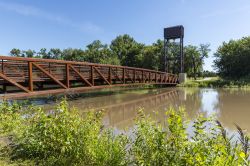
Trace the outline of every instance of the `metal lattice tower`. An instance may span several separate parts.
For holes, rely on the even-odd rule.
[[[171,60],[175,60],[178,59],[180,63],[180,71],[178,72],[183,73],[184,71],[184,62],[183,47],[184,31],[184,27],[181,25],[172,27],[164,28],[164,62],[165,72],[169,71],[168,70],[169,63]],[[171,40],[175,40],[178,39],[180,40],[179,45],[180,55],[176,57],[177,58],[172,59],[168,56],[168,44],[169,44]]]

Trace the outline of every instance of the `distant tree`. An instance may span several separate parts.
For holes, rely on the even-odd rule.
[[[52,59],[62,59],[62,51],[58,48],[52,48],[48,51],[50,52],[48,53]]]
[[[142,60],[142,67],[145,68],[149,69],[158,70],[159,68],[159,56],[157,54],[158,48],[155,46],[145,46],[142,55],[143,55]]]
[[[83,50],[79,49],[67,48],[68,49],[64,49],[62,52],[62,59],[66,60],[75,61],[84,61],[84,56],[85,54]]]
[[[158,40],[154,43],[152,44],[153,48],[153,52],[151,52],[155,55],[150,55],[155,57],[151,57],[155,59],[152,59],[157,61],[155,63],[157,64],[154,65],[156,70],[157,67],[158,70],[163,71],[164,71],[165,68],[164,63],[164,50],[163,46],[164,48],[163,40],[158,39],[160,40]]]
[[[85,51],[85,59],[86,61],[94,63],[109,64],[120,65],[119,60],[116,54],[113,54],[111,50],[109,49],[108,45],[100,43],[102,42],[98,40],[95,41],[94,40],[91,44],[87,45],[87,49]]]
[[[62,50],[55,48],[51,48],[48,52],[46,48],[42,48],[37,54],[33,50],[21,51],[18,49],[14,48],[10,51],[10,55],[14,56],[33,57],[37,57],[49,59],[58,59],[76,61],[85,61],[94,63],[109,64],[119,65],[144,68],[158,70],[163,72],[165,68],[164,57],[163,40],[158,40],[151,45],[145,45],[141,43],[137,42],[128,34],[118,36],[112,41],[110,45],[104,44],[100,41],[96,40],[86,46],[86,49],[81,49],[69,48]],[[197,77],[197,75],[202,73],[202,67],[204,58],[208,56],[209,49],[209,45],[202,45],[202,44],[198,47],[189,45],[185,47],[184,52],[185,57],[184,61],[185,69],[189,76]],[[178,73],[180,68],[179,55],[180,55],[179,46],[177,43],[170,43],[168,46],[168,72],[174,73]]]
[[[205,77],[216,77],[217,75],[217,73],[213,71],[204,70],[202,73],[202,76]]]
[[[107,51],[108,47],[109,46],[102,44],[100,40],[96,40],[91,43],[92,44],[87,45],[87,49],[85,51],[86,57],[86,61],[94,63],[100,63],[101,59],[104,57],[101,57],[106,55],[104,55],[105,53],[109,54],[108,49]]]
[[[231,40],[227,43],[225,42],[220,46],[215,54],[216,61],[215,59],[214,63],[215,68],[218,72],[221,77],[233,79],[237,79],[241,78],[250,77],[250,37],[244,37],[244,38],[237,40]]]
[[[168,49],[168,54],[167,58],[168,64],[168,70],[166,71],[173,73],[179,73],[180,71],[180,48],[178,44],[176,43],[171,43],[167,45]],[[162,62],[164,62],[163,60]]]
[[[180,46],[176,43],[170,42],[172,43],[168,43],[167,48],[168,52],[167,50],[167,71],[170,72],[174,73],[178,73],[180,69],[180,65],[179,58],[178,58],[180,54],[179,47]],[[164,48],[164,44],[163,40],[157,40],[157,42],[153,44],[155,51],[155,57],[158,57],[158,67],[160,71],[164,71],[165,69],[165,61]]]
[[[185,65],[186,69],[185,69],[190,76],[191,74],[194,78],[195,79],[197,78],[197,74],[202,72],[200,71],[204,70],[202,68],[204,62],[204,58],[207,58],[208,56],[209,50],[210,52],[209,46],[211,45],[207,44],[201,44],[199,47],[190,45],[186,47],[185,48]]]
[[[29,49],[25,51],[22,51],[22,55],[23,57],[27,57],[31,58],[34,57],[36,52],[33,50]]]
[[[21,51],[20,49],[14,48],[10,51],[10,54],[11,56],[20,57],[22,56]]]
[[[46,59],[51,59],[50,54],[49,55],[46,48],[41,48],[39,52],[37,53],[37,57],[38,57]]]
[[[140,67],[142,64],[142,53],[144,46],[143,44],[136,42],[133,38],[126,34],[125,35],[121,35],[115,38],[111,43],[110,48],[113,53],[118,57],[121,63],[121,65],[129,66]]]

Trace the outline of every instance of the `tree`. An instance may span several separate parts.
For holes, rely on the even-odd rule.
[[[159,55],[157,54],[158,50],[157,46],[151,45],[153,46],[148,46],[144,47],[142,61],[142,67],[148,69],[158,70],[159,68]]]
[[[197,75],[199,72],[200,74],[203,69],[202,67],[204,62],[204,58],[207,58],[208,56],[209,50],[210,52],[209,46],[211,45],[207,44],[200,44],[200,46],[199,47],[190,45],[186,47],[185,48],[184,53],[185,51],[185,69],[189,76],[190,75],[191,77],[191,74],[194,78],[195,80],[197,77]]]
[[[141,62],[142,57],[142,53],[144,46],[143,44],[139,43],[136,42],[133,38],[126,34],[125,35],[121,35],[115,38],[111,43],[110,48],[113,53],[118,57],[121,63],[121,65],[128,66],[137,67],[141,67],[142,63]]]
[[[84,60],[84,56],[85,54],[83,50],[79,49],[67,48],[68,49],[64,49],[61,54],[62,55],[62,59],[64,60],[75,61],[82,61]]]
[[[14,48],[10,51],[10,55],[13,56],[17,57],[21,57],[22,53],[21,55],[21,50],[16,48]]]
[[[158,40],[151,45],[145,45],[141,43],[137,42],[128,34],[118,36],[112,41],[110,45],[104,44],[99,40],[96,40],[86,46],[86,49],[79,49],[69,48],[62,50],[56,48],[52,48],[47,52],[47,48],[43,48],[34,56],[36,51],[29,50],[25,51],[21,51],[15,48],[11,50],[10,54],[14,56],[33,57],[39,57],[49,59],[58,59],[76,61],[85,61],[95,63],[108,64],[119,65],[152,69],[162,71],[165,69],[164,56],[163,40]],[[185,70],[189,76],[193,76],[196,80],[198,74],[202,73],[202,67],[204,59],[208,56],[209,49],[209,45],[202,44],[198,47],[190,45],[184,48],[184,53],[185,57],[184,60]],[[180,68],[180,61],[179,54],[180,56],[179,45],[176,43],[168,43],[168,72],[174,73],[178,73]]]
[[[31,58],[34,57],[34,56],[36,52],[33,50],[29,49],[25,51],[22,51],[22,57],[27,57]]]
[[[47,49],[45,48],[41,48],[39,52],[37,53],[37,57],[47,59],[51,59],[50,55],[47,53]]]
[[[119,65],[119,60],[116,54],[113,54],[111,50],[109,48],[107,44],[102,44],[101,41],[97,40],[95,42],[94,40],[91,44],[87,45],[87,49],[85,50],[86,58],[85,56],[85,61],[91,62],[94,63],[108,64]]]
[[[216,60],[214,62],[214,66],[220,76],[225,78],[236,79],[248,77],[250,76],[249,72],[250,70],[250,37],[244,37],[244,38],[237,40],[231,40],[227,43],[225,42],[220,46],[215,54],[215,56]]]
[[[165,67],[164,64],[165,66],[164,61],[164,47],[163,40],[159,40],[161,39],[158,40],[154,43],[152,44],[153,48],[153,51],[154,57],[151,58],[154,58],[156,64],[154,65],[156,70],[157,67],[157,70],[164,71]]]
[[[58,48],[51,48],[48,54],[49,54],[51,58],[56,59],[62,59],[62,51]]]
[[[92,44],[87,45],[87,48],[85,52],[86,53],[86,57],[85,60],[89,62],[96,63],[100,63],[101,59],[104,59],[103,55],[104,56],[108,56],[104,54],[109,54],[108,50],[108,46],[101,43],[101,41],[97,40],[96,40],[91,43]]]

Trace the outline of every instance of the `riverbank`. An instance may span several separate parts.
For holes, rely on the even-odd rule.
[[[196,79],[198,80],[189,79],[184,83],[178,85],[178,87],[194,87],[211,88],[250,88],[250,80],[228,80],[217,77],[207,77],[209,78]]]
[[[239,140],[240,144],[235,145],[231,140],[227,132],[221,124],[221,123],[211,118],[206,118],[200,115],[193,122],[193,127],[194,133],[191,137],[187,132],[188,121],[186,117],[183,109],[170,109],[166,112],[165,117],[166,124],[160,124],[144,114],[142,110],[138,110],[138,114],[135,120],[135,127],[129,133],[133,134],[129,136],[126,132],[114,134],[114,130],[110,128],[104,128],[101,122],[102,112],[97,112],[91,111],[87,116],[83,117],[80,115],[78,110],[68,106],[67,102],[64,100],[52,111],[48,113],[41,108],[32,106],[24,107],[16,104],[2,103],[0,106],[0,124],[1,138],[7,140],[0,144],[0,164],[11,165],[98,165],[108,165],[112,166],[127,165],[249,165],[248,159],[249,153],[246,147],[248,138],[238,126],[238,132],[241,133]]]

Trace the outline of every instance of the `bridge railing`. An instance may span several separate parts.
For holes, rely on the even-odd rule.
[[[153,70],[123,66],[99,64],[84,62],[67,61],[50,59],[28,58],[18,57],[0,56],[0,85],[2,85],[2,92],[6,93],[14,90],[15,88],[28,93],[37,92],[46,90],[49,94],[49,90],[58,90],[58,91],[77,88],[88,89],[92,89],[113,86],[124,86],[134,84],[165,84],[174,85],[178,83],[178,76],[174,74],[157,71]],[[13,89],[6,89],[7,86]]]

